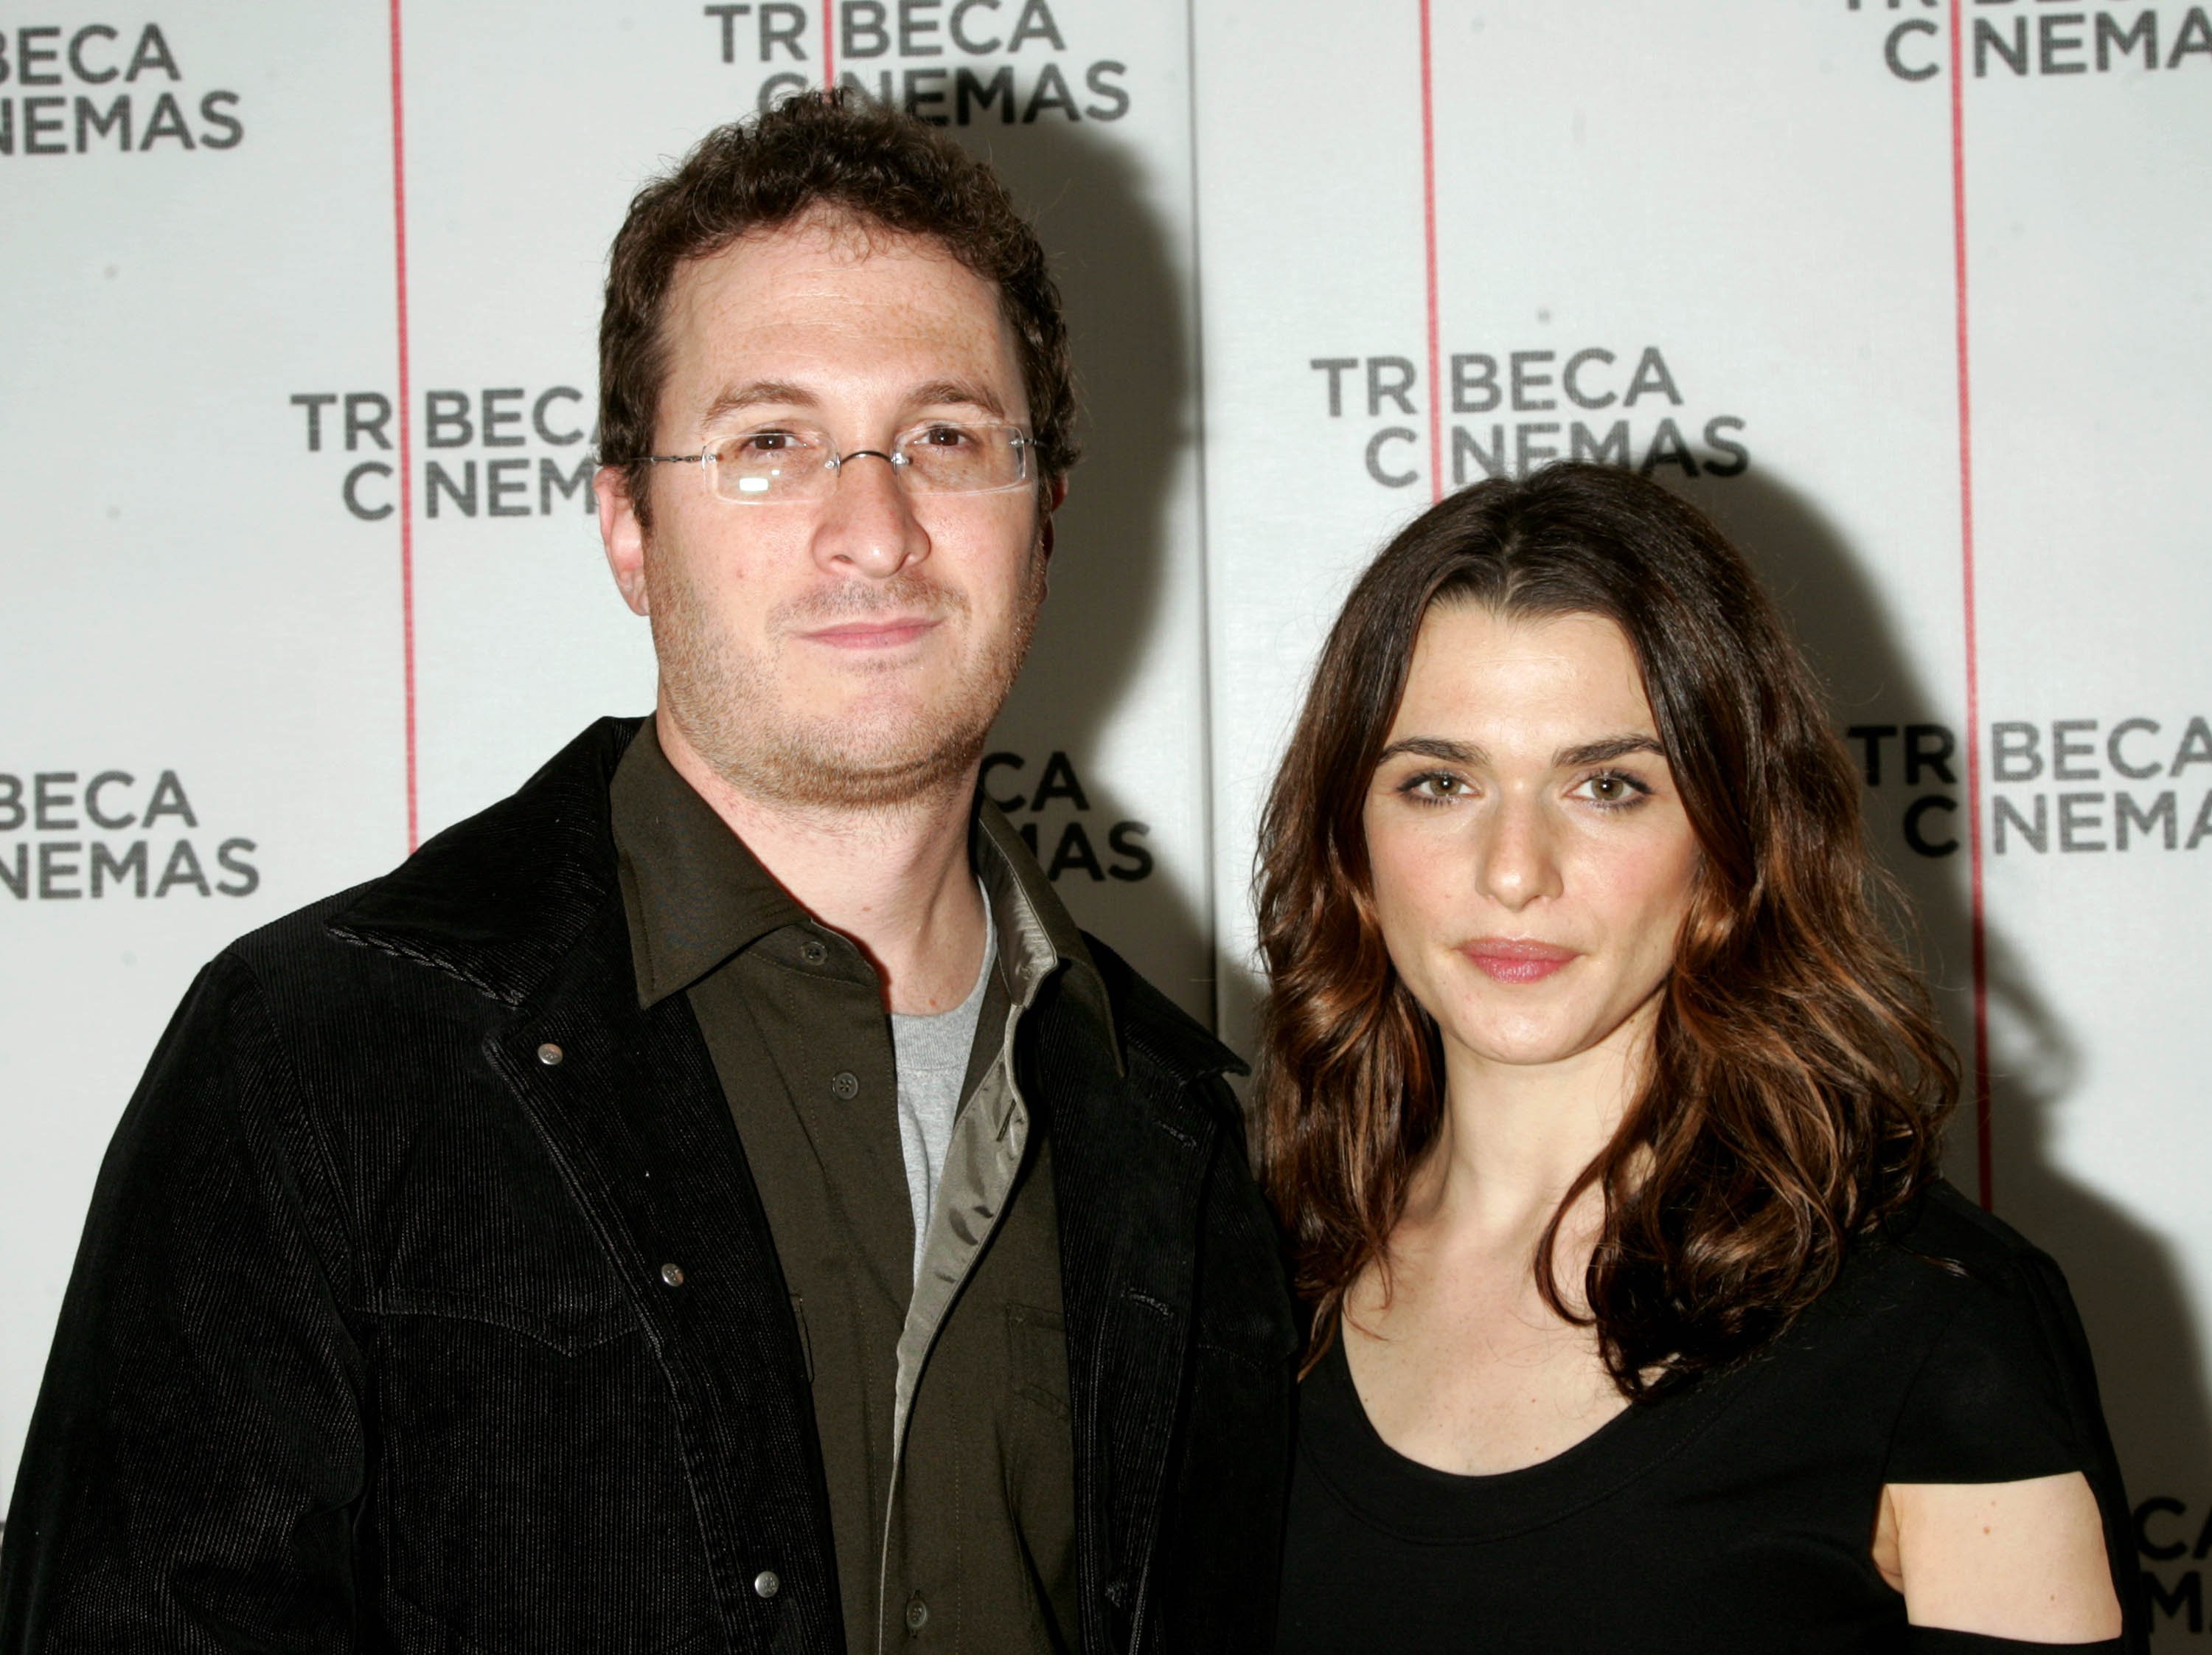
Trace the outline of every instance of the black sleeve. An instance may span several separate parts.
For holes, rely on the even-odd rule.
[[[1930,1349],[1899,1417],[1883,1476],[1887,1483],[1956,1483],[2009,1482],[2079,1470],[2099,1501],[2114,1586],[2127,1625],[2125,1638],[2112,1648],[2148,1649],[2130,1510],[2101,1409],[2092,1354],[2063,1275],[2051,1257],[2023,1244],[2004,1263],[1976,1265],[1963,1281],[1960,1305],[1945,1332]]]
[[[158,1048],[103,1164],[25,1448],[0,1558],[0,1653],[16,1655],[84,1650],[337,1652],[354,1646],[351,1517],[366,1484],[362,1365],[325,1265],[345,1253],[319,1153],[305,1143],[283,1056],[250,973],[227,958],[203,971]]]
[[[1980,1273],[1960,1281],[1960,1302],[1944,1331],[1929,1350],[1896,1422],[1884,1471],[1885,1482],[1944,1484],[2008,1482],[2087,1469],[2063,1369],[2069,1353],[2016,1271],[2001,1276]]]

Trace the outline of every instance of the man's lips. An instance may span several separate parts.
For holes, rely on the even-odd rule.
[[[808,641],[838,648],[864,650],[890,648],[915,642],[940,624],[929,618],[890,618],[844,623],[803,634]]]
[[[1459,951],[1480,970],[1498,982],[1510,983],[1528,983],[1544,980],[1578,957],[1580,951],[1528,939],[1483,938],[1461,946]]]

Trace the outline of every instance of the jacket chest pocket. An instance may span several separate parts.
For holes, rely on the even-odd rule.
[[[673,1651],[708,1636],[718,1622],[668,1381],[628,1292],[559,1178],[518,1144],[501,1156],[465,1155],[433,1142],[419,1145],[405,1184],[384,1205],[377,1287],[366,1307],[377,1457],[369,1512],[395,1624],[404,1616],[427,1634],[410,1646],[491,1651]],[[489,1160],[497,1177],[466,1179],[457,1169]]]
[[[477,1323],[531,1341],[561,1356],[572,1357],[639,1330],[639,1322],[629,1305],[613,1298],[564,1304],[549,1295],[503,1299],[440,1288],[392,1289],[379,1298],[375,1312],[388,1323],[404,1318],[425,1317]]]
[[[444,1629],[453,1644],[426,1639],[415,1647],[527,1652],[561,1648],[655,1652],[681,1650],[708,1639],[716,1623],[710,1579],[668,1387],[656,1354],[625,1306],[560,1317],[535,1305],[420,1292],[389,1297],[372,1335],[378,1458],[371,1499],[386,1585],[406,1615]]]

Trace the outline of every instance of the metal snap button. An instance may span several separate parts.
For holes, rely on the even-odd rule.
[[[838,1098],[849,1101],[856,1097],[860,1089],[858,1076],[848,1071],[842,1071],[834,1074],[830,1082],[830,1091]]]
[[[921,1595],[917,1592],[907,1605],[904,1615],[905,1623],[909,1632],[920,1632],[927,1623],[929,1615],[927,1605]]]
[[[817,940],[810,939],[801,944],[799,952],[803,961],[810,966],[819,966],[826,962],[829,952],[825,944]]]
[[[756,1577],[752,1584],[757,1596],[765,1600],[773,1598],[780,1592],[781,1584],[779,1576],[773,1570],[762,1570]]]
[[[537,1050],[537,1056],[541,1063],[549,1067],[556,1066],[562,1062],[564,1056],[562,1047],[556,1044],[548,1042],[539,1045]]]
[[[685,1274],[679,1265],[670,1262],[661,1266],[660,1275],[665,1283],[672,1287],[682,1287],[685,1279]]]

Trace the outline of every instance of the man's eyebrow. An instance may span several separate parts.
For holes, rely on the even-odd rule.
[[[793,382],[763,379],[725,389],[711,401],[702,417],[701,423],[711,425],[731,414],[761,405],[781,405],[811,409],[820,406],[816,393]],[[945,379],[921,383],[908,392],[905,400],[913,407],[955,405],[974,407],[999,420],[1006,417],[1004,404],[988,386],[963,380]]]
[[[965,380],[945,379],[918,385],[908,394],[907,402],[916,407],[951,405],[963,405],[977,408],[1000,420],[1006,418],[1004,404],[988,386]]]
[[[1476,768],[1487,763],[1486,751],[1478,745],[1431,737],[1409,737],[1390,744],[1377,758],[1378,765],[1401,756],[1420,756]]]
[[[1638,733],[1625,733],[1559,751],[1554,757],[1555,768],[1571,768],[1603,763],[1634,753],[1648,753],[1665,758],[1664,750],[1656,738]]]
[[[733,412],[758,405],[780,405],[811,407],[817,405],[814,393],[792,382],[772,380],[757,380],[725,389],[709,404],[702,418],[702,424],[711,424]]]

